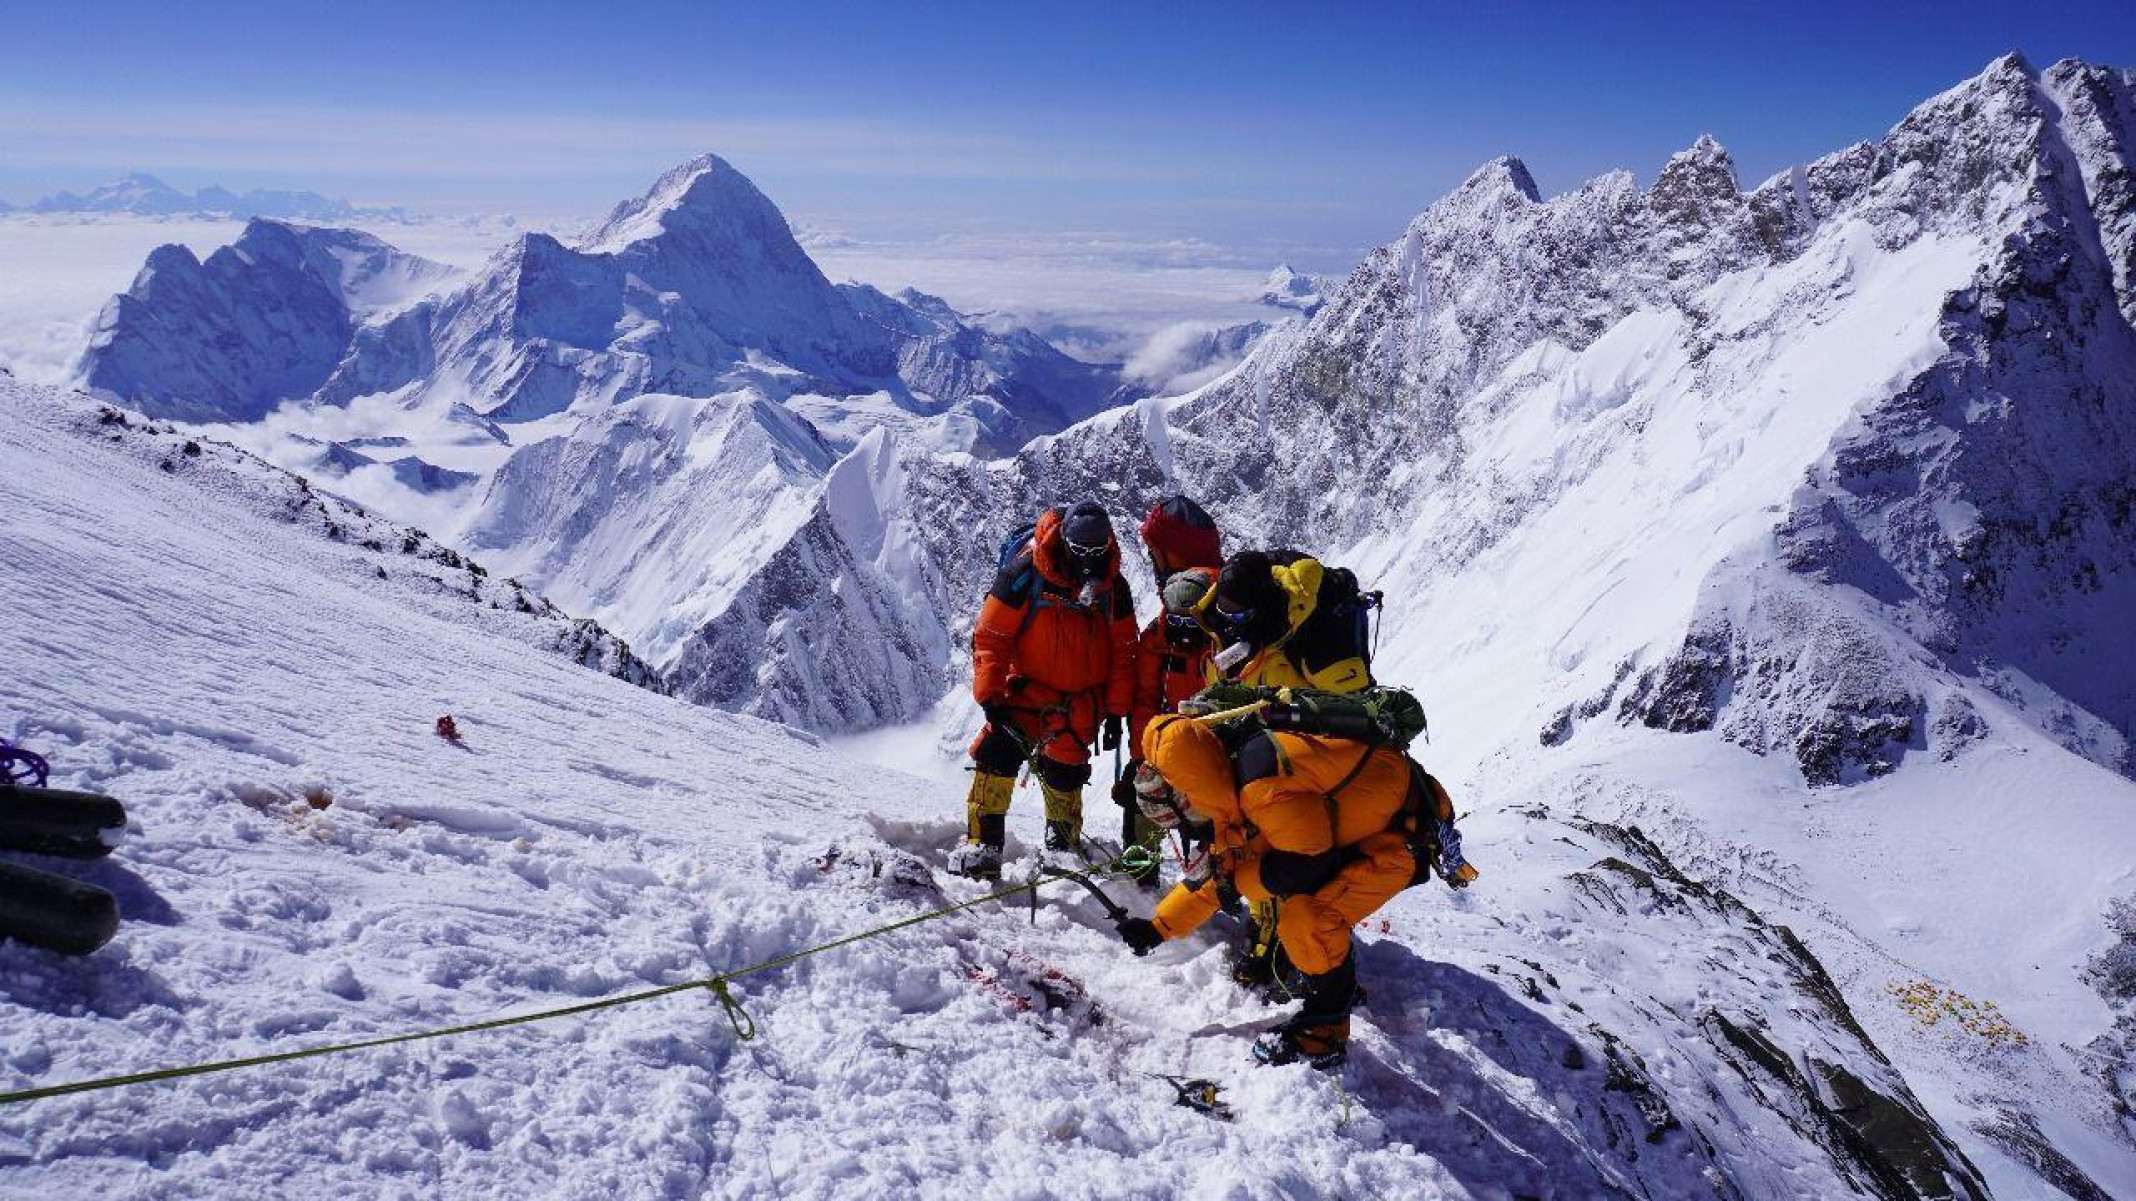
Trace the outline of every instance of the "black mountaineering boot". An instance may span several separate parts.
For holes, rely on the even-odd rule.
[[[1076,827],[1066,822],[1049,821],[1046,826],[1043,846],[1046,851],[1068,854],[1080,854],[1081,840]]]
[[[1318,976],[1306,976],[1303,1005],[1296,1015],[1255,1042],[1253,1052],[1257,1061],[1273,1067],[1301,1061],[1318,1070],[1334,1070],[1346,1062],[1350,1028],[1350,1013],[1363,995],[1357,986],[1353,954],[1333,970]]]
[[[965,843],[953,852],[949,865],[951,870],[970,878],[987,882],[999,882],[1002,876],[1005,841],[1006,815],[991,814],[979,817],[976,823],[978,838]]]

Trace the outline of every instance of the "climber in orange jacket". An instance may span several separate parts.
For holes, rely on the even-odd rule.
[[[1065,513],[1051,508],[1040,516],[1029,543],[1000,569],[980,613],[973,635],[973,693],[988,721],[970,748],[974,774],[967,800],[967,838],[951,867],[976,878],[1000,878],[1006,818],[1019,769],[1029,763],[1045,797],[1047,850],[1072,852],[1081,848],[1082,790],[1090,778],[1090,746],[1100,739],[1105,750],[1118,746],[1133,697],[1136,632],[1132,594],[1120,571],[1120,550],[1104,508],[1086,500]]]
[[[1141,743],[1146,766],[1135,782],[1146,812],[1164,825],[1170,815],[1211,826],[1209,851],[1159,903],[1152,918],[1122,921],[1120,935],[1138,955],[1195,930],[1220,907],[1214,878],[1223,877],[1250,902],[1282,897],[1276,933],[1284,951],[1305,979],[1301,1011],[1254,1046],[1257,1058],[1274,1065],[1303,1059],[1318,1067],[1333,1067],[1346,1057],[1350,1013],[1358,997],[1351,930],[1422,875],[1417,842],[1426,806],[1444,803],[1443,790],[1398,750],[1342,739],[1256,729],[1230,749],[1215,730],[1191,717],[1172,715],[1154,718]]]

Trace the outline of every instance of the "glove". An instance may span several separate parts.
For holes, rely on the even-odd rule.
[[[1010,708],[1005,704],[999,701],[981,704],[981,711],[988,724],[998,729],[1010,727]]]
[[[1110,715],[1104,718],[1100,740],[1101,749],[1108,751],[1118,749],[1122,742],[1122,718],[1117,715]]]
[[[1150,920],[1142,918],[1126,918],[1118,921],[1115,926],[1121,938],[1138,958],[1145,955],[1165,941],[1163,935]]]
[[[1124,809],[1135,809],[1138,805],[1137,795],[1134,785],[1134,770],[1137,764],[1130,763],[1126,771],[1113,783],[1111,797],[1115,804]]]

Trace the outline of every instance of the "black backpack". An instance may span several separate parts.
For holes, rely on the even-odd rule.
[[[1370,677],[1374,644],[1372,613],[1382,607],[1383,593],[1363,590],[1355,573],[1346,568],[1325,566],[1313,612],[1285,644],[1284,651],[1302,675],[1349,658],[1360,659]]]

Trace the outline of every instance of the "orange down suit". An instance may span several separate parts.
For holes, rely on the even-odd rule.
[[[1213,822],[1215,863],[1244,898],[1258,902],[1282,895],[1276,935],[1295,967],[1311,976],[1337,969],[1351,950],[1351,928],[1413,882],[1417,864],[1399,822],[1413,786],[1409,763],[1399,751],[1352,741],[1281,732],[1257,732],[1233,754],[1206,725],[1172,714],[1153,719],[1144,735],[1142,754],[1197,814]],[[1167,939],[1183,936],[1203,924],[1220,906],[1216,887],[1179,885],[1160,901],[1151,920]]]
[[[1119,572],[1119,545],[1113,543],[1103,579],[1087,605],[1065,562],[1061,537],[1062,513],[1050,508],[1039,517],[1030,548],[1001,571],[984,601],[972,636],[975,699],[982,705],[1009,706],[1015,724],[1045,758],[1067,764],[1085,763],[1102,715],[1127,716],[1133,700],[1136,631],[1132,593]]]
[[[1131,715],[1131,748],[1139,748],[1149,722],[1159,714],[1172,712],[1180,702],[1208,687],[1213,648],[1207,643],[1190,651],[1172,644],[1166,634],[1167,613],[1161,611],[1141,632],[1135,663],[1136,684]]]

